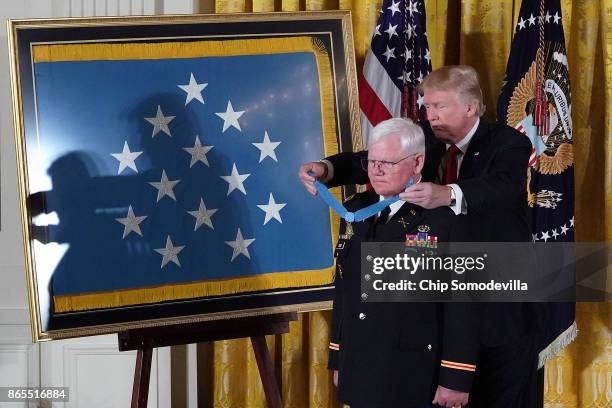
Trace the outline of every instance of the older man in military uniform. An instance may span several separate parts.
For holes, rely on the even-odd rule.
[[[432,403],[442,402],[442,406],[459,407],[467,403],[475,367],[478,349],[468,346],[476,343],[468,338],[478,333],[469,304],[409,303],[362,303],[360,285],[360,258],[361,242],[368,241],[382,242],[405,241],[407,235],[427,231],[441,242],[450,241],[454,216],[448,207],[427,210],[403,201],[397,201],[376,216],[362,222],[342,223],[337,250],[336,293],[333,312],[333,327],[330,345],[329,368],[335,370],[334,376],[337,383],[339,400],[353,408],[401,407],[410,408],[432,407]],[[363,160],[363,167],[367,169],[373,190],[355,195],[344,204],[349,211],[355,211],[402,192],[411,178],[418,183],[425,156],[424,136],[421,128],[408,119],[391,119],[377,125],[368,148],[368,158]],[[439,387],[455,391],[453,400],[438,401]]]

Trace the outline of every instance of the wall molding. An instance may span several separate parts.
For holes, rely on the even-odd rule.
[[[25,345],[20,345],[12,344],[6,345],[0,344],[0,354],[7,353],[13,357],[17,356],[21,356],[23,360],[24,373],[24,377],[14,379],[15,383],[11,384],[2,384],[2,386],[37,386],[39,378],[38,375],[38,348],[35,344]]]
[[[135,15],[148,15],[161,14],[164,0],[64,0],[55,7],[54,14],[62,14],[72,17],[126,16]]]
[[[86,369],[86,372],[79,372],[79,364],[82,358],[101,357],[108,356],[119,357],[127,362],[131,365],[135,363],[137,351],[132,351],[120,352],[116,343],[108,343],[77,343],[63,344],[61,348],[63,368],[62,369],[62,381],[65,387],[69,387],[75,398],[66,404],[66,408],[76,406],[77,401],[76,396],[81,392],[85,392],[80,389],[80,381],[84,378],[93,374],[90,369]],[[152,359],[151,373],[149,389],[150,393],[149,404],[152,407],[159,407],[158,398],[159,393],[157,363],[158,351],[154,348]],[[115,373],[106,373],[102,375],[108,375],[125,377],[126,381],[131,381],[133,378],[133,371],[126,372],[123,371]]]
[[[29,327],[30,325],[29,309],[26,307],[0,307],[0,326],[22,326],[24,325]]]

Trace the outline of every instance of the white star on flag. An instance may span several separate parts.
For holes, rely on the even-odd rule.
[[[568,226],[567,228],[565,223],[564,225],[560,227],[561,229],[561,233],[565,235],[569,229]]]
[[[412,82],[410,77],[411,73],[406,71],[404,71],[402,75],[401,75],[396,79],[402,80],[404,84]]]
[[[208,83],[198,84],[195,79],[193,73],[191,73],[190,78],[189,84],[185,85],[179,85],[177,86],[187,93],[186,99],[185,106],[194,99],[197,100],[203,104],[205,103],[201,94],[203,90],[207,87]]]
[[[558,15],[558,12],[555,12],[555,15],[552,16],[554,20],[554,23],[557,24],[558,24],[558,22],[561,18],[562,17]]]
[[[228,176],[219,176],[223,179],[229,184],[228,188],[227,197],[233,190],[238,189],[246,195],[247,194],[244,187],[243,183],[251,174],[239,174],[235,162],[233,165],[231,174]]]
[[[528,19],[530,27],[531,25],[535,25],[535,18],[532,13],[531,15],[530,13],[530,18]]]
[[[211,218],[212,215],[216,213],[219,209],[207,209],[204,202],[202,198],[200,200],[199,209],[194,211],[188,211],[189,214],[196,218],[196,223],[194,229],[195,232],[203,223],[212,229],[214,229]]]
[[[241,131],[241,128],[238,119],[243,115],[245,111],[234,111],[231,101],[228,101],[227,107],[225,112],[214,113],[224,120],[223,128],[222,133],[223,133],[231,126],[235,127],[237,130]]]
[[[378,35],[381,35],[380,28],[380,24],[375,27],[374,37]]]
[[[384,31],[388,34],[390,40],[394,35],[397,35],[396,30],[398,25],[391,25],[391,23],[389,23],[389,26],[387,30]]]
[[[549,23],[550,21],[550,17],[551,19],[552,15],[550,15],[548,9],[546,12],[545,19],[546,23]]]
[[[417,4],[417,2],[410,1],[409,4],[408,10],[410,14],[411,18],[413,14],[414,13],[418,13]]]
[[[521,17],[518,23],[519,29],[520,30],[525,28],[525,22],[526,24],[527,20],[525,20]]]
[[[261,210],[265,212],[265,219],[263,225],[266,225],[272,218],[276,219],[279,223],[283,223],[280,214],[280,210],[286,206],[286,203],[276,203],[272,194],[270,192],[268,204],[257,205]]]
[[[198,135],[196,135],[194,147],[183,148],[183,150],[187,151],[191,156],[190,168],[194,166],[198,162],[203,162],[206,166],[210,166],[206,155],[208,151],[209,151],[215,146],[203,146],[200,141]]]
[[[391,50],[387,45],[385,53],[382,54],[386,57],[387,63],[391,58],[395,58],[394,52],[395,48],[391,48]]]
[[[413,37],[411,36],[416,36],[416,26],[411,24],[407,24],[406,28],[404,32],[404,33],[408,35],[408,39],[410,39]]]
[[[160,182],[149,182],[149,184],[158,189],[157,202],[159,202],[163,197],[167,195],[175,201],[177,201],[173,191],[173,187],[181,181],[179,180],[169,180],[166,174],[165,170],[162,170],[162,174]]]
[[[121,174],[123,170],[128,167],[137,172],[138,172],[135,162],[135,159],[140,156],[144,152],[140,151],[136,152],[131,152],[128,145],[127,141],[124,142],[123,151],[120,153],[111,153],[111,157],[112,156],[119,161],[119,168],[117,174]]]
[[[245,256],[250,260],[250,255],[248,250],[248,246],[252,244],[256,239],[244,239],[241,232],[240,227],[238,229],[235,241],[225,241],[226,244],[233,248],[233,252],[231,260],[232,261],[241,254]]]
[[[548,233],[548,231],[544,231],[543,233],[542,231],[542,235],[541,239],[543,239],[546,243],[549,238],[550,240],[550,237]]]
[[[423,106],[424,102],[424,100],[423,96],[419,93],[417,97],[417,103],[419,107],[419,109]]]
[[[164,116],[162,111],[160,105],[158,105],[157,110],[156,117],[146,118],[145,119],[154,126],[152,133],[153,138],[161,131],[165,133],[169,136],[172,136],[168,125],[176,116]]]
[[[403,56],[406,62],[410,59],[412,58],[412,50],[409,50],[406,46],[405,51],[401,56]]]
[[[386,9],[391,10],[392,14],[393,17],[395,13],[395,12],[399,12],[399,6],[400,2],[399,1],[396,3],[392,1],[392,4]]]
[[[143,220],[147,218],[147,216],[135,216],[131,204],[128,209],[128,212],[126,218],[116,218],[116,221],[124,225],[124,230],[122,238],[124,239],[132,232],[134,232],[141,236],[143,236],[139,225]]]
[[[268,135],[267,131],[265,131],[263,142],[259,143],[251,143],[260,150],[260,154],[259,163],[260,163],[267,157],[271,157],[274,161],[278,162],[277,157],[275,153],[275,149],[282,143],[280,142],[271,142]]]
[[[171,261],[180,267],[181,266],[178,258],[178,254],[186,247],[184,246],[174,246],[171,239],[169,235],[167,237],[165,248],[159,248],[154,250],[163,256],[162,262],[160,267],[163,268]]]

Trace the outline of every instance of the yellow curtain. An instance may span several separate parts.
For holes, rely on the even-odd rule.
[[[575,165],[577,238],[581,241],[612,241],[612,0],[561,0],[570,69]],[[496,101],[503,78],[521,0],[426,0],[428,35],[434,68],[449,64],[463,63],[473,65],[481,75],[488,119],[495,118]],[[582,303],[577,306],[578,338],[558,357],[547,364],[545,378],[545,399],[547,408],[604,408],[612,405],[612,303]],[[330,318],[329,312],[317,312],[302,315],[290,325],[290,333],[282,336],[282,395],[286,407],[337,407],[334,388],[326,365]],[[250,343],[246,340],[219,341],[214,344],[211,391],[214,407],[265,407],[265,401]],[[382,0],[215,0],[216,13],[342,9],[352,9],[353,26],[357,65],[360,71],[381,6]],[[276,348],[271,337],[268,342],[271,349]]]

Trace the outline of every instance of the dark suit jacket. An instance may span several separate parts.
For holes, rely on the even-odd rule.
[[[474,304],[402,303],[370,303],[361,301],[361,275],[360,262],[361,242],[404,242],[407,234],[416,234],[419,225],[427,225],[440,242],[448,242],[453,232],[453,215],[449,208],[426,210],[406,202],[386,224],[376,224],[375,217],[352,225],[354,235],[347,240],[345,234],[346,223],[342,222],[340,239],[336,250],[337,266],[335,282],[336,294],[334,301],[332,334],[330,344],[329,368],[340,370],[338,393],[339,399],[344,403],[370,407],[419,407],[431,402],[438,384],[454,389],[469,391],[477,359],[479,322],[472,310]],[[378,201],[378,195],[372,190],[356,195],[344,205],[350,211],[355,211]],[[441,365],[441,360],[465,365],[468,369],[448,368],[449,364]]]
[[[509,126],[487,122],[481,119],[462,162],[457,183],[462,190],[467,204],[467,215],[454,216],[456,225],[453,240],[467,242],[527,242],[532,240],[526,196],[527,167],[531,149],[529,139]],[[485,346],[496,346],[513,343],[527,333],[541,329],[541,309],[534,304],[490,303],[482,306],[480,313],[482,317],[480,341]],[[360,160],[367,156],[367,152],[346,152],[327,158],[334,167],[333,179],[327,185],[368,184],[367,172],[361,168]],[[437,140],[427,123],[423,125],[426,142],[426,155],[423,177],[424,181],[435,181],[439,165],[446,149],[445,144]]]

